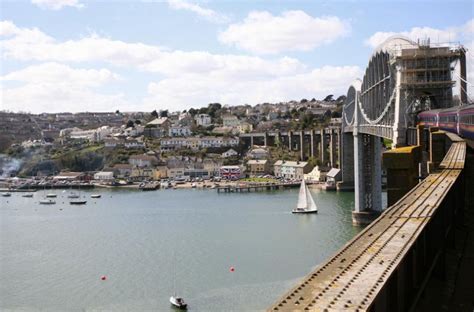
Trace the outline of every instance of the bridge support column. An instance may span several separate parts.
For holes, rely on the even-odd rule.
[[[396,148],[383,153],[383,164],[387,172],[387,206],[391,206],[394,204],[408,192],[418,184],[418,166],[421,160],[421,146],[407,146],[409,147]]]
[[[267,147],[268,145],[268,132],[264,132],[264,146]]]
[[[314,157],[315,155],[315,149],[314,134],[314,130],[310,130],[310,157]]]
[[[304,131],[300,131],[300,147],[299,145],[300,149],[300,158],[302,161],[305,160],[305,154],[304,137]]]
[[[250,137],[250,143],[251,149],[254,145],[254,137],[252,134]]]
[[[331,168],[335,168],[336,166],[336,134],[334,133],[334,129],[330,129],[330,145],[329,149],[330,157],[330,164]]]
[[[341,165],[342,175],[342,181],[337,186],[339,190],[354,190],[354,165],[355,159],[354,154],[355,150],[354,143],[354,137],[352,133],[342,133],[341,137],[342,139],[342,150],[338,151],[340,155],[342,152],[342,161]]]
[[[322,166],[326,167],[327,166],[326,151],[326,146],[325,133],[324,128],[321,128],[320,133],[321,139],[320,143],[319,158]]]
[[[288,137],[289,151],[292,151],[292,131],[288,131]]]
[[[370,135],[358,133],[354,135],[354,154],[355,158],[354,162],[355,184],[355,209],[352,213],[352,219],[354,224],[368,224],[377,217],[382,212],[381,166],[381,145],[380,138]]]

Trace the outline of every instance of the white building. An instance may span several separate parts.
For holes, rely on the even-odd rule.
[[[226,127],[237,127],[240,125],[240,121],[236,116],[232,115],[226,115],[222,117],[223,122],[223,126]]]
[[[190,127],[186,126],[176,125],[174,125],[169,128],[169,136],[172,137],[186,137],[191,135],[192,133]]]
[[[94,174],[94,178],[95,180],[104,181],[110,181],[114,179],[114,173],[112,172],[101,171]]]
[[[200,126],[206,127],[210,125],[211,125],[212,120],[210,116],[207,114],[196,114],[194,118],[196,122],[197,125]]]

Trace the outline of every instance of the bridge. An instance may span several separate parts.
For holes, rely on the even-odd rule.
[[[330,126],[330,127],[318,129],[293,131],[272,131],[262,132],[242,133],[238,137],[249,146],[256,144],[266,146],[274,146],[278,144],[288,147],[289,151],[299,151],[300,160],[306,160],[310,157],[317,157],[320,161],[322,165],[335,168],[340,167],[341,133],[341,127]]]
[[[355,192],[355,207],[353,213],[353,224],[370,224],[332,257],[320,265],[270,307],[268,311],[415,311],[431,275],[443,275],[446,248],[453,240],[454,224],[459,221],[464,206],[466,143],[456,135],[433,129],[416,128],[414,115],[420,110],[451,107],[454,101],[452,90],[456,82],[452,78],[452,69],[455,65],[460,67],[461,76],[465,80],[465,50],[461,47],[432,47],[426,43],[415,43],[403,37],[392,37],[374,51],[362,80],[356,80],[349,88],[344,106],[341,136],[342,154],[341,160],[343,180],[339,188],[354,186]],[[382,157],[387,174],[387,188],[389,208],[382,212],[381,191]],[[382,139],[391,141],[393,149],[382,153]],[[459,96],[460,101],[466,100],[466,93],[461,89]]]

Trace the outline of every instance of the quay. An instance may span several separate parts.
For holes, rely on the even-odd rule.
[[[300,183],[270,183],[266,184],[254,184],[244,185],[228,186],[230,185],[217,187],[217,192],[220,193],[222,192],[227,193],[237,193],[265,191],[270,191],[283,189],[288,188],[296,188],[300,186]]]

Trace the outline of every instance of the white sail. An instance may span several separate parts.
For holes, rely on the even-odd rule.
[[[307,188],[303,179],[300,187],[298,200],[297,205],[297,209],[305,209],[308,207],[307,196]]]
[[[309,188],[308,190],[306,186],[307,192],[307,201],[309,204],[307,208],[307,210],[317,210],[317,207],[313,199],[309,190]]]

